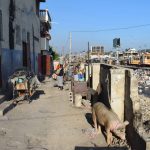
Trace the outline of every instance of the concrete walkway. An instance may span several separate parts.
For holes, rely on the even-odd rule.
[[[18,105],[11,110],[0,118],[0,150],[25,150],[29,149],[36,150],[73,150],[77,147],[89,147],[102,146],[106,146],[104,137],[100,134],[95,137],[97,138],[90,138],[90,132],[92,129],[89,118],[91,117],[91,110],[86,108],[75,108],[69,100],[69,90],[65,90],[70,86],[66,85],[65,84],[65,88],[62,92],[55,87],[52,86],[56,83],[53,80],[47,79],[38,90],[36,95],[33,96],[33,100],[29,105],[28,101]]]

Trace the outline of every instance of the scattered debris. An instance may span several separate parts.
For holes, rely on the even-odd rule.
[[[0,136],[5,136],[6,134],[6,129],[5,128],[1,128],[0,131]]]
[[[131,150],[131,149],[127,141],[128,140],[122,140],[117,138],[113,136],[113,138],[111,148],[112,146],[115,147],[127,147],[129,149],[127,150]]]
[[[27,149],[31,149],[34,150],[32,149],[39,150],[48,150],[48,148],[46,148],[47,143],[46,145],[45,140],[39,137],[37,137],[30,135],[25,135],[25,141]]]
[[[82,102],[83,106],[87,107],[85,108],[90,108],[91,110],[91,102],[88,100],[82,99]]]
[[[87,134],[90,139],[96,138],[97,134],[97,133],[94,128],[89,128],[91,129],[82,129],[82,133],[86,134],[86,136]]]
[[[144,128],[146,132],[146,133],[150,134],[150,120],[146,121],[143,123]]]
[[[150,98],[142,96],[140,96],[140,102],[142,117],[142,121],[144,122],[150,120],[150,106],[149,108],[150,104]]]

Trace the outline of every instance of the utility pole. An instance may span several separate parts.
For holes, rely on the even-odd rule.
[[[89,57],[90,50],[89,47],[89,41],[88,43],[88,85],[90,88],[90,57],[89,59],[90,55]]]
[[[72,35],[70,31],[70,45],[69,58],[69,63],[71,63],[71,59],[72,51]]]

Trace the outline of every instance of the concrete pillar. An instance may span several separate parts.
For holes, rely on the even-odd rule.
[[[92,64],[93,71],[92,72],[92,88],[95,90],[97,90],[98,87],[100,83],[100,63],[96,63]],[[98,91],[98,92],[99,92],[100,91]]]
[[[138,81],[135,75],[133,75],[133,70],[130,70],[130,76],[131,80],[130,89],[130,98],[132,99],[133,105],[133,112],[136,112],[140,110],[140,101],[138,93]]]
[[[85,65],[85,81],[88,81],[88,67],[89,66]]]
[[[111,92],[110,99],[110,103],[111,107],[121,120],[122,121],[124,121],[124,104],[125,88],[125,70],[123,69],[112,69],[110,70],[111,72],[111,89],[110,87]]]
[[[85,81],[88,81],[88,65],[85,65]],[[91,63],[89,66],[90,72],[90,76],[91,74],[92,70],[91,72],[92,69],[91,68]]]

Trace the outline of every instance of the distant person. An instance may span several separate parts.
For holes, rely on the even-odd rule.
[[[56,71],[58,84],[58,88],[61,90],[63,90],[63,81],[64,71],[63,66],[64,65],[60,64],[59,69]]]
[[[78,81],[79,80],[78,77],[79,70],[79,66],[75,66],[74,71],[74,81]]]

